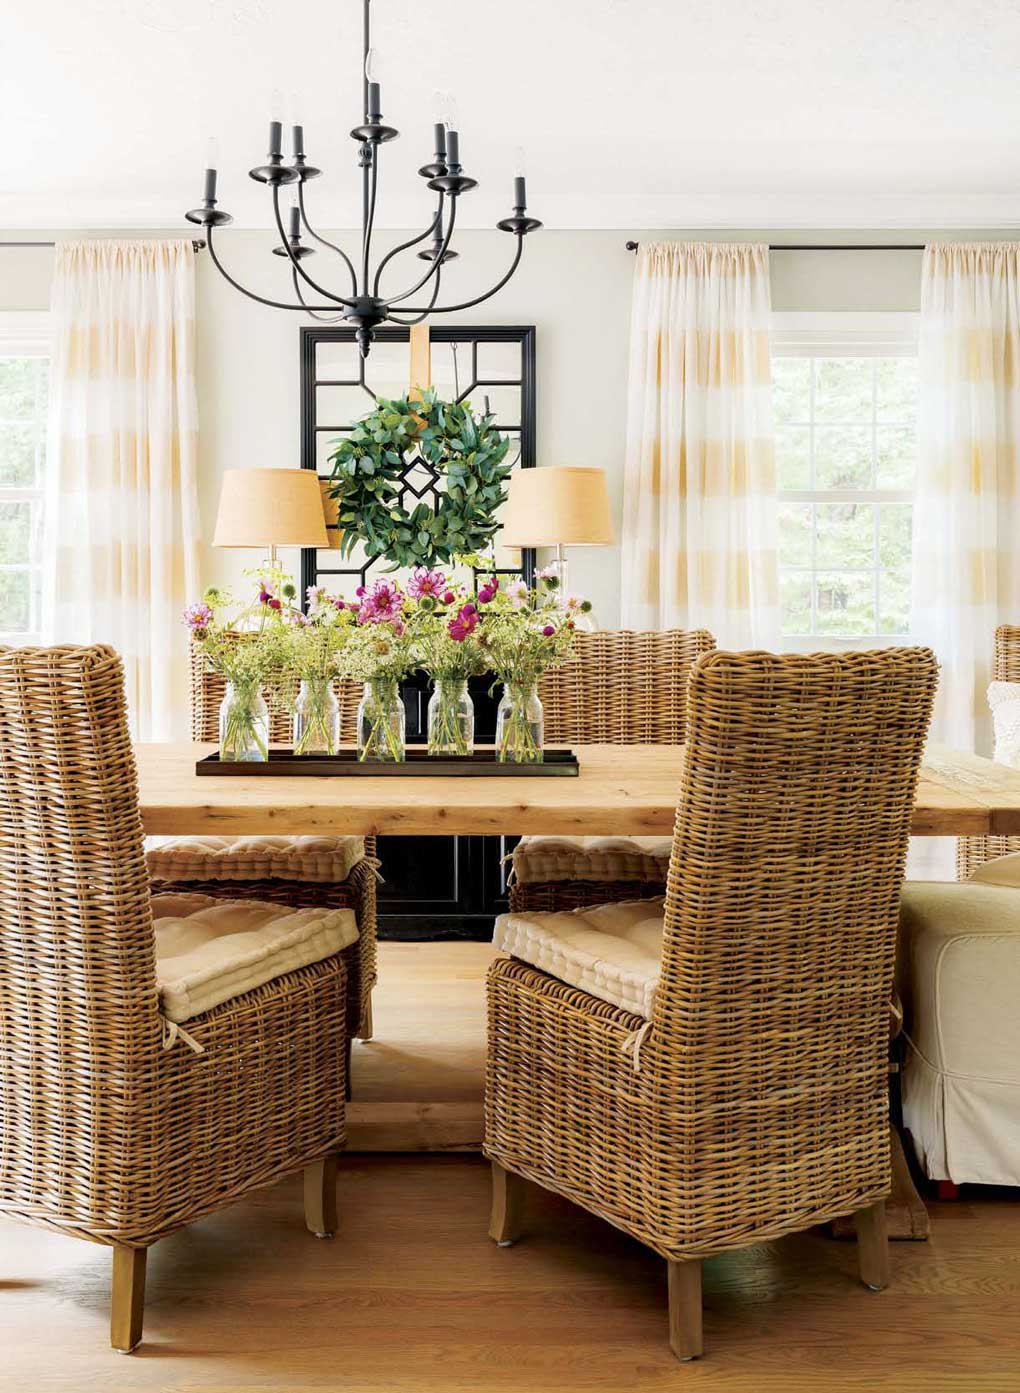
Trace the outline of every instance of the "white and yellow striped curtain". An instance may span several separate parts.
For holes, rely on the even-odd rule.
[[[53,325],[43,589],[43,628],[49,642],[110,642],[123,657],[133,728],[139,738],[161,740],[186,733],[186,641],[180,613],[198,587],[197,422],[195,359],[194,254],[190,241],[94,241],[58,243],[52,298]]]
[[[959,748],[991,754],[991,729],[986,692],[992,673],[995,626],[1020,620],[1020,243],[929,244],[923,259],[920,333],[919,462],[913,526],[913,582],[911,641],[931,645],[942,663],[933,728],[934,737]]]
[[[637,256],[631,330],[628,430],[622,546],[622,623],[629,628],[703,627],[713,631],[721,647],[773,648],[778,644],[777,515],[769,350],[770,299],[768,249],[762,244],[641,243]]]

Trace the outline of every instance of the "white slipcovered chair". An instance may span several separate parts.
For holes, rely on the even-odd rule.
[[[964,882],[911,882],[905,886],[902,899],[899,980],[908,1045],[902,1079],[904,1123],[911,1136],[918,1161],[929,1178],[939,1182],[1020,1185],[1020,852],[984,863]]]

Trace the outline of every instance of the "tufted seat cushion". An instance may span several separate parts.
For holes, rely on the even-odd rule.
[[[902,892],[898,971],[909,1049],[903,1072],[903,1113],[920,1162],[930,1179],[1020,1186],[1020,988],[1020,857],[1012,856],[982,865],[971,880],[960,883],[907,882]]]
[[[660,898],[620,902],[562,912],[505,914],[496,919],[494,946],[571,985],[623,1009],[650,1019],[660,975],[663,937],[664,899]]]
[[[521,883],[575,880],[600,882],[629,881],[666,882],[673,839],[669,837],[591,837],[525,836],[511,854],[515,879]]]
[[[349,909],[325,911],[315,908],[292,910],[277,905],[244,900],[227,901],[199,894],[167,894],[152,896],[155,936],[156,973],[163,1015],[169,1020],[181,1023],[285,974],[335,955],[359,938],[354,912]]]
[[[146,858],[150,877],[155,880],[220,881],[243,881],[265,879],[281,879],[317,883],[331,883],[345,880],[353,867],[365,857],[364,838],[352,836],[251,836],[236,838],[209,836],[179,836],[168,838],[149,838],[146,844]]]

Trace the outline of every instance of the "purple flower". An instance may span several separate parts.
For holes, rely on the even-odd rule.
[[[542,632],[543,636],[548,637],[554,636],[555,632],[554,626],[550,624],[547,624],[543,627]]]
[[[477,612],[477,608],[473,602],[467,602],[460,611],[461,615],[475,615]]]
[[[446,587],[447,579],[444,573],[438,569],[432,570],[427,567],[422,566],[415,568],[408,586],[408,592],[412,597],[420,600],[426,596],[434,598],[439,597]]]
[[[278,613],[282,608],[282,602],[276,598],[270,598],[268,601],[268,607]]]
[[[260,590],[258,599],[261,604],[265,605],[269,603],[273,597],[270,591],[269,591],[263,586]]]
[[[346,605],[343,599],[338,598],[333,602],[336,611],[341,612],[346,609]]]
[[[447,590],[442,597],[442,602],[446,605],[452,605],[455,601],[456,597],[453,591]]]

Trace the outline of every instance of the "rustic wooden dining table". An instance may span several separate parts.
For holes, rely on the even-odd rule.
[[[663,835],[673,830],[683,756],[683,747],[646,745],[619,746],[593,745],[578,748],[579,772],[576,777],[416,777],[404,774],[324,777],[250,775],[198,777],[195,764],[215,747],[185,743],[137,745],[140,803],[145,833],[152,835],[197,834],[243,835],[247,834],[474,835],[488,834]],[[1020,835],[1020,772],[983,758],[931,744],[922,767],[912,824],[914,835]]]
[[[142,820],[147,835],[235,835],[258,834],[454,835],[491,834],[631,835],[670,834],[673,830],[683,758],[682,746],[586,746],[578,748],[579,772],[575,777],[425,777],[400,774],[320,777],[258,775],[198,777],[195,762],[212,752],[213,746],[184,743],[136,746]],[[915,803],[911,832],[919,836],[996,835],[1020,834],[1020,771],[935,744],[926,750]],[[912,1183],[896,1130],[892,1128],[893,1192],[887,1208],[890,1238],[927,1238],[928,1214]],[[460,1119],[477,1146],[481,1133],[481,1102],[473,1116]]]

